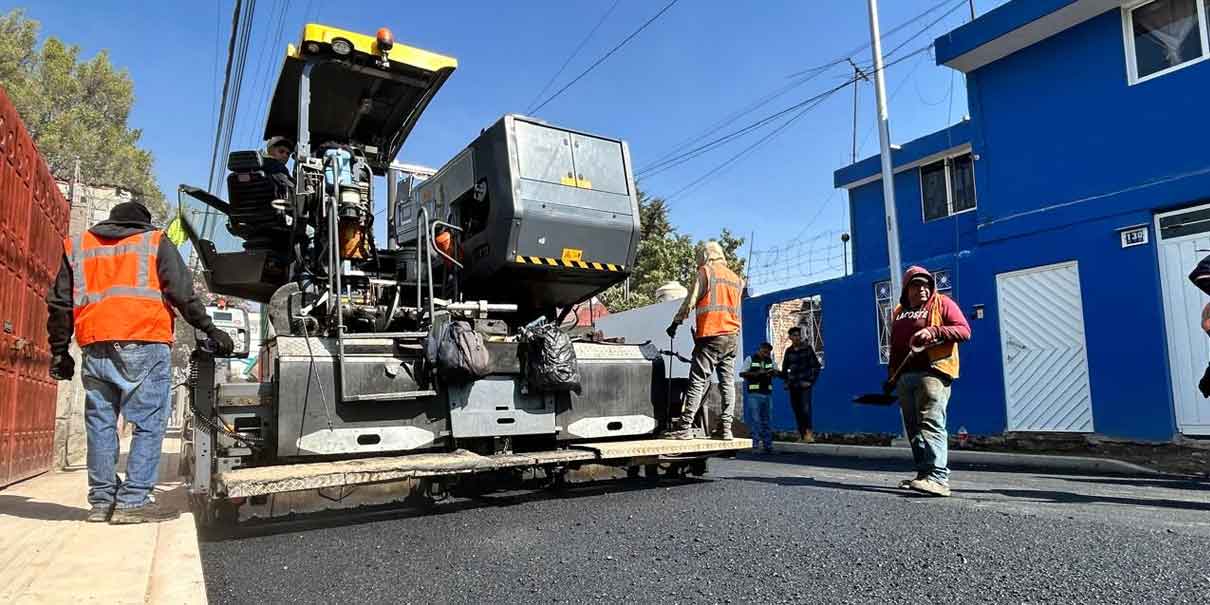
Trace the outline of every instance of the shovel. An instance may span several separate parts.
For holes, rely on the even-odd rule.
[[[854,397],[853,402],[859,404],[883,406],[889,406],[897,403],[898,398],[895,394],[886,392],[880,393],[866,393]],[[887,382],[893,385],[897,380],[899,375],[910,360],[917,354],[924,350],[924,347],[920,347],[913,345],[908,354],[896,369]]]

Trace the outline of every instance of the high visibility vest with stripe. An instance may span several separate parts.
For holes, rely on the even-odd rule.
[[[743,286],[741,279],[721,262],[710,262],[699,269],[698,279],[703,289],[695,305],[696,315],[696,337],[701,338],[738,333],[740,327],[739,310]]]
[[[953,342],[945,342],[932,346],[925,350],[930,362],[930,367],[952,379],[958,379],[960,365],[959,361],[958,344]],[[942,326],[941,312],[945,295],[935,294],[929,302],[928,317],[928,326],[933,327]],[[892,317],[897,317],[902,309],[902,305],[896,305]]]
[[[747,381],[747,391],[750,393],[758,393],[767,394],[771,392],[771,386],[772,378],[770,377],[755,381],[751,380]],[[759,360],[754,357],[751,359],[750,370],[754,371],[759,370],[771,370],[775,369],[775,365],[772,359],[766,360]]]
[[[64,248],[73,272],[73,296],[75,336],[80,346],[109,341],[131,341],[173,343],[174,315],[162,293],[157,272],[157,254],[163,231],[149,231],[114,240],[99,237],[90,232],[64,240]]]

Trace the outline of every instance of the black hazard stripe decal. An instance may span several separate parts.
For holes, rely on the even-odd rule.
[[[567,268],[589,270],[613,272],[620,272],[624,271],[624,266],[610,263],[605,263],[585,261],[571,261],[547,257],[531,256],[523,256],[517,255],[514,260],[519,264],[525,264]]]

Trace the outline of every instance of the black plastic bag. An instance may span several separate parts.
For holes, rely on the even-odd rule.
[[[574,348],[570,339],[555,323],[545,323],[534,327],[525,328],[522,332],[524,362],[528,383],[532,389],[550,392],[562,392],[573,391],[578,394],[581,392],[580,375]]]
[[[482,336],[475,331],[469,322],[458,320],[446,324],[434,333],[430,333],[426,346],[427,357],[434,365],[440,377],[449,383],[462,383],[469,382],[487,375],[490,370],[490,357]]]

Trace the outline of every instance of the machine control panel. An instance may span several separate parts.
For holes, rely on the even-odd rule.
[[[226,332],[231,338],[234,344],[234,350],[229,357],[236,358],[246,358],[249,354],[250,333],[248,312],[242,309],[209,305],[206,309],[216,327]],[[200,331],[195,331],[195,337],[199,344],[207,339],[206,334]]]

